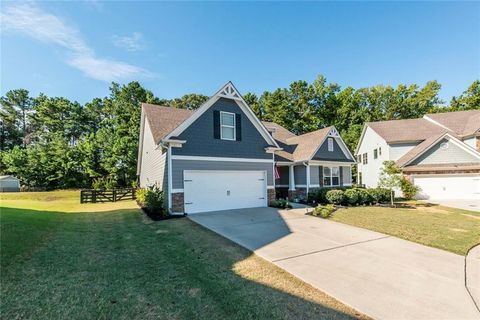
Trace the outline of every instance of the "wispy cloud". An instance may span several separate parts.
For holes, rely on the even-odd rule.
[[[67,63],[83,72],[87,76],[98,80],[109,81],[116,81],[138,77],[151,76],[151,73],[144,69],[124,62],[115,60],[98,58],[94,50],[86,44],[79,31],[66,23],[59,17],[49,13],[31,4],[9,5],[0,15],[0,20],[2,31],[7,30],[13,30],[24,34],[30,37],[43,42],[54,44],[63,48],[70,54]]]
[[[127,51],[133,52],[142,50],[144,47],[142,34],[138,32],[134,32],[131,36],[119,36],[117,35],[113,36],[112,41],[115,46],[125,49]]]

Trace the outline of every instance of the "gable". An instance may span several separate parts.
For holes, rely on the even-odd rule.
[[[456,163],[476,163],[480,162],[479,159],[456,144],[449,139],[445,138],[438,142],[432,147],[426,151],[416,159],[409,164],[412,165],[440,164]],[[444,142],[448,144],[448,147],[445,148]]]
[[[333,140],[333,151],[328,151],[328,138],[327,137],[313,157],[312,160],[321,160],[352,161],[342,150],[336,138],[332,138]]]
[[[271,159],[273,155],[266,153],[265,149],[269,145],[235,100],[224,98],[219,98],[216,102],[189,125],[178,137],[181,140],[186,140],[182,147],[172,149],[172,154],[176,155],[193,156],[226,157],[247,158]],[[241,131],[241,141],[236,141],[224,140],[214,138],[214,111],[222,111],[234,113],[240,115]]]

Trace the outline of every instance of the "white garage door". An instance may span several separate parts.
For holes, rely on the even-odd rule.
[[[267,206],[266,183],[266,172],[262,171],[194,171],[186,170],[184,173],[184,202],[185,213],[193,213],[242,208],[263,207]]]
[[[414,177],[414,184],[422,189],[417,194],[418,199],[434,199],[438,200],[449,199],[480,199],[480,175],[458,175],[454,176],[442,175],[437,175],[435,176],[420,176]]]

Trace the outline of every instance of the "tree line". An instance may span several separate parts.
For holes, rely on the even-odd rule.
[[[43,94],[32,98],[26,89],[10,90],[0,100],[0,174],[10,174],[20,178],[23,186],[49,189],[62,188],[83,188],[102,181],[109,181],[110,185],[127,186],[135,185],[137,179],[136,174],[141,102],[164,105],[195,110],[209,98],[201,94],[190,94],[174,99],[161,99],[135,81],[125,85],[111,83],[109,96],[95,99],[83,105],[63,97],[49,97]],[[415,84],[394,87],[381,85],[357,89],[350,87],[343,88],[335,83],[330,83],[320,75],[314,82],[295,81],[287,88],[280,88],[270,92],[266,91],[259,97],[252,93],[246,93],[243,97],[261,120],[277,122],[298,135],[334,124],[351,150],[355,149],[364,123],[370,121],[415,118],[429,113],[475,109],[480,109],[480,81],[476,80],[460,95],[451,99],[448,106],[439,98],[440,84],[433,80],[421,87]]]

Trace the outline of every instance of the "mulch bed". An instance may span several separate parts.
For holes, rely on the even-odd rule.
[[[182,218],[186,216],[184,215],[170,215],[163,210],[149,210],[148,208],[144,207],[137,201],[137,203],[141,209],[151,220],[156,221],[167,220],[171,219]]]

